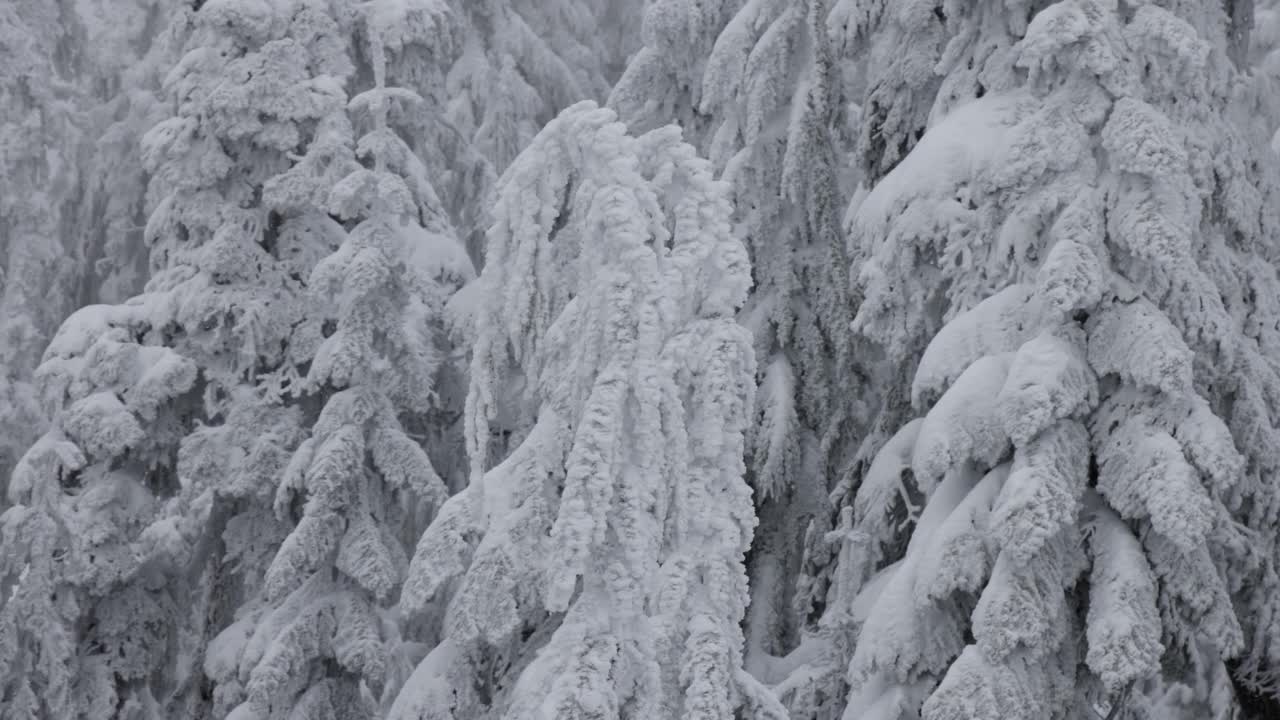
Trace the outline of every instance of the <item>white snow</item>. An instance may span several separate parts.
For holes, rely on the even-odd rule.
[[[929,197],[939,198],[955,193],[959,188],[972,184],[984,175],[991,160],[998,157],[1008,140],[1010,130],[1034,105],[1035,99],[1027,92],[1018,91],[1002,94],[992,93],[955,109],[927,131],[910,153],[865,196],[854,217],[853,224],[872,236],[882,236],[891,219],[916,198]]]
[[[920,360],[912,386],[912,403],[921,409],[943,392],[973,363],[984,356],[1015,351],[1038,332],[1042,311],[1034,286],[1026,284],[1013,284],[989,297],[947,323],[931,340]]]

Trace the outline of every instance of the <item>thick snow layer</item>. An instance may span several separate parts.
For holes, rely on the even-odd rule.
[[[84,354],[98,337],[108,328],[116,324],[127,322],[130,316],[130,307],[96,304],[83,307],[74,312],[64,321],[44,353],[46,358],[60,357],[65,358]]]
[[[445,639],[431,651],[417,667],[405,683],[404,690],[396,697],[387,714],[388,720],[416,720],[426,717],[439,717],[435,712],[448,712],[447,703],[453,692],[448,683],[448,673],[452,664],[458,661],[459,649],[452,640]]]
[[[925,418],[912,454],[912,465],[917,485],[928,493],[943,475],[951,469],[974,459],[991,467],[1006,454],[1010,444],[998,411],[997,399],[1007,377],[1013,354],[1005,353],[981,358],[966,369]]]
[[[957,108],[928,130],[908,155],[866,195],[854,217],[853,224],[864,231],[877,234],[912,200],[923,197],[939,197],[952,193],[982,177],[992,160],[1001,156],[1000,150],[1007,143],[1009,131],[1035,102],[1028,92],[1018,91],[1010,93],[991,94]]]
[[[849,611],[855,621],[862,622],[867,619],[886,586],[894,578],[904,560],[898,560],[879,571],[868,580],[851,604]]]
[[[1042,310],[1032,285],[1014,284],[989,297],[955,318],[940,330],[929,344],[920,360],[912,386],[912,403],[922,409],[928,406],[977,360],[985,356],[1015,351],[1034,335]]]
[[[399,227],[399,231],[404,241],[409,264],[422,277],[431,278],[455,279],[462,282],[470,281],[476,274],[475,269],[463,246],[454,237],[431,232],[414,223]]]

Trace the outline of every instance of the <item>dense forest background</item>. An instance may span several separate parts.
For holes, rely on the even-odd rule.
[[[1280,2],[1245,0],[0,0],[0,720],[585,720],[675,718],[686,720],[1264,720],[1280,714]]]

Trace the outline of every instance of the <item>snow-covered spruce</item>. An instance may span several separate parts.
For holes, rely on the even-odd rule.
[[[206,14],[174,13],[174,33],[190,37],[190,51],[168,81],[178,114],[147,134],[142,158],[165,193],[146,230],[156,274],[142,295],[120,305],[84,307],[65,322],[46,352],[37,374],[54,424],[21,461],[9,489],[14,506],[4,515],[5,620],[3,661],[10,707],[42,716],[72,717],[110,707],[140,717],[180,716],[183,700],[199,693],[191,662],[215,618],[204,617],[212,583],[193,548],[218,494],[228,499],[246,496],[289,438],[291,414],[254,395],[278,376],[292,318],[285,300],[291,288],[288,263],[257,245],[269,224],[266,210],[253,206],[255,186],[281,166],[280,133],[296,138],[330,97],[323,82],[308,81],[297,43],[280,43],[261,53],[260,25],[221,21],[218,3],[209,3]],[[227,551],[252,576],[252,558],[234,546]],[[235,595],[235,585],[225,578],[217,583],[218,594]],[[227,87],[226,74],[253,80]],[[248,182],[224,184],[235,173]]]
[[[1138,708],[1158,696],[1168,717],[1205,717],[1225,710],[1232,692],[1200,683],[1188,673],[1226,683],[1222,660],[1238,658],[1237,681],[1275,682],[1276,584],[1275,402],[1280,386],[1275,362],[1277,273],[1272,252],[1258,242],[1275,229],[1273,170],[1248,160],[1266,140],[1234,116],[1243,109],[1228,85],[1235,70],[1226,55],[1227,17],[1191,3],[1166,8],[1102,0],[1062,0],[1020,23],[1010,9],[949,3],[938,13],[888,9],[860,21],[944,35],[936,76],[903,75],[915,90],[875,128],[862,150],[868,168],[885,172],[848,217],[861,303],[853,328],[886,348],[888,366],[912,367],[914,380],[882,414],[918,413],[872,464],[839,531],[827,537],[841,549],[826,619],[859,632],[848,666],[848,718],[1079,717],[1122,703]],[[1163,688],[1178,682],[1190,688],[1172,705]],[[929,127],[917,141],[910,134],[928,116]],[[883,154],[894,147],[911,149],[903,158]]]
[[[47,421],[32,379],[43,346],[69,310],[74,276],[59,261],[66,251],[61,231],[68,215],[73,212],[80,166],[72,158],[83,139],[76,124],[78,106],[69,102],[59,103],[54,90],[72,80],[54,64],[54,54],[72,44],[79,25],[69,3],[13,2],[0,11],[0,48],[14,49],[0,54],[0,201],[0,317],[0,492],[21,454],[38,438]],[[0,510],[8,505],[0,498]]]
[[[333,325],[315,348],[304,385],[306,396],[324,405],[278,477],[272,505],[277,518],[292,525],[266,570],[261,589],[211,645],[204,666],[223,691],[222,703],[243,693],[244,701],[228,715],[232,718],[287,718],[299,712],[346,718],[379,717],[377,698],[405,675],[395,667],[400,633],[391,609],[408,563],[403,532],[412,532],[422,511],[442,504],[447,489],[418,441],[408,435],[401,418],[428,417],[435,403],[434,386],[444,356],[442,316],[445,300],[472,271],[417,157],[388,123],[389,112],[425,104],[414,92],[386,85],[387,54],[407,44],[434,42],[440,29],[437,8],[376,1],[363,6],[356,32],[367,55],[357,59],[371,73],[374,85],[350,98],[346,113],[331,119],[326,144],[317,143],[293,170],[268,182],[266,195],[297,200],[307,197],[310,162],[324,168],[323,154],[336,151],[339,162],[326,163],[333,172],[345,172],[330,188],[325,203],[330,215],[349,224],[338,250],[316,264],[308,282],[315,316]],[[356,126],[365,130],[353,143],[348,137]],[[417,28],[419,35],[403,36],[404,28]]]
[[[0,587],[5,588],[0,610],[0,695],[6,696],[4,717],[75,717],[100,707],[120,707],[144,717],[160,717],[182,614],[180,583],[189,539],[168,512],[177,488],[171,465],[176,436],[196,399],[191,394],[198,376],[195,364],[170,350],[137,342],[150,326],[147,308],[136,305],[83,307],[63,324],[40,365],[38,382],[53,413],[53,425],[24,454],[10,478],[7,497],[12,504],[0,517]]]
[[[743,478],[744,439],[754,392],[754,360],[749,335],[733,320],[750,284],[746,250],[730,233],[727,191],[672,126],[631,137],[610,111],[583,102],[568,109],[546,127],[503,176],[483,274],[468,410],[468,442],[473,461],[472,485],[446,503],[414,553],[400,605],[408,615],[440,603],[448,606],[445,639],[423,661],[390,711],[397,720],[496,718],[679,717],[724,720],[737,716],[783,718],[785,710],[742,669],[741,619],[747,602],[744,557],[755,522],[750,491]],[[490,434],[498,422],[522,439],[496,466],[489,461]]]
[[[159,78],[171,62],[168,34],[153,29],[164,25],[168,8],[158,0],[118,0],[104,13],[103,0],[80,3],[67,0],[14,0],[0,10],[0,200],[0,326],[0,494],[19,457],[39,436],[49,422],[32,379],[44,347],[50,342],[60,322],[80,305],[118,301],[140,290],[147,256],[139,227],[145,219],[146,179],[138,149],[139,138],[156,120]]]
[[[805,529],[812,518],[829,516],[827,494],[853,466],[866,413],[861,398],[871,393],[863,384],[849,327],[855,308],[847,277],[849,263],[839,217],[851,193],[840,150],[848,142],[838,123],[843,86],[838,63],[828,40],[825,0],[763,0],[745,3],[733,16],[714,43],[701,84],[700,109],[710,120],[710,159],[733,189],[735,231],[749,248],[754,285],[739,319],[752,335],[760,362],[755,413],[748,436],[748,479],[755,491],[760,525],[753,542],[749,569],[752,597],[747,622],[747,667],[760,678],[775,676],[779,659],[802,644],[802,631],[815,607],[821,581],[808,576],[801,562]],[[803,716],[836,699],[811,692],[818,683],[786,687],[781,695],[791,713]]]

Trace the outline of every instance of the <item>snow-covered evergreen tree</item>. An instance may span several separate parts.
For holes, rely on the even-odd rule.
[[[57,408],[53,425],[25,454],[13,472],[7,496],[13,504],[0,518],[0,582],[6,601],[0,608],[0,694],[5,718],[93,716],[97,712],[118,712],[114,717],[160,718],[164,693],[171,689],[178,626],[182,618],[179,582],[188,539],[166,511],[166,499],[178,491],[171,459],[176,440],[189,420],[197,374],[196,365],[166,348],[143,344],[138,340],[149,333],[149,311],[144,305],[85,307],[65,322],[44,356],[38,379],[50,408]]]
[[[91,0],[78,5],[86,31],[83,65],[90,71],[82,83],[90,85],[91,108],[85,113],[92,129],[86,132],[93,149],[82,157],[83,174],[74,233],[79,243],[77,255],[84,266],[79,273],[78,302],[118,303],[141,291],[147,279],[148,255],[143,233],[147,218],[162,194],[161,188],[149,188],[150,177],[142,161],[141,142],[143,135],[168,115],[162,88],[164,77],[181,56],[181,35],[174,32],[179,27],[170,22],[173,3],[156,0]]]
[[[761,524],[751,551],[752,604],[748,620],[748,665],[758,676],[773,678],[787,661],[772,657],[789,654],[799,644],[801,628],[812,611],[809,588],[799,588],[804,532],[811,519],[828,516],[827,494],[849,468],[861,432],[859,395],[866,393],[847,330],[854,310],[847,279],[848,261],[839,217],[849,197],[842,167],[846,128],[837,128],[843,85],[826,27],[827,5],[823,0],[760,0],[746,3],[724,28],[711,53],[703,80],[700,108],[712,120],[711,157],[734,190],[735,226],[749,248],[755,282],[740,321],[752,332],[760,363],[755,414],[748,440],[749,479],[755,489]],[[783,698],[802,706],[815,700],[799,688],[786,688]],[[795,609],[791,600],[799,589],[802,603]]]
[[[374,85],[352,96],[348,106],[362,132],[354,148],[363,165],[353,165],[329,193],[329,212],[353,225],[340,248],[316,266],[308,283],[334,327],[316,350],[305,382],[309,393],[325,400],[318,417],[281,476],[274,500],[277,516],[300,518],[273,558],[259,600],[241,609],[241,617],[216,639],[207,668],[228,689],[242,682],[247,698],[231,718],[289,718],[299,713],[346,718],[377,717],[375,700],[395,677],[391,663],[399,628],[386,610],[396,596],[409,559],[401,530],[412,529],[420,505],[439,507],[448,493],[427,455],[401,422],[402,415],[425,415],[432,409],[436,374],[443,357],[441,315],[447,295],[472,272],[417,157],[386,121],[393,105],[420,105],[425,101],[411,91],[386,85],[387,56],[407,44],[436,41],[445,8],[433,3],[406,4],[379,0],[362,5],[362,29],[358,36]]]
[[[4,108],[0,126],[0,217],[0,438],[0,487],[24,449],[38,436],[47,420],[41,411],[31,379],[41,353],[62,320],[78,306],[103,300],[115,302],[141,289],[140,260],[146,260],[140,229],[146,182],[136,141],[153,122],[158,82],[153,80],[166,48],[163,26],[166,8],[153,0],[119,0],[104,13],[101,0],[80,3],[14,2],[0,10],[0,52],[3,56],[0,84]]]
[[[760,679],[777,682],[832,638],[802,642],[802,627],[820,613],[827,565],[803,553],[810,519],[824,525],[831,514],[826,496],[832,487],[847,489],[864,413],[858,396],[869,392],[855,364],[852,339],[847,330],[854,308],[846,277],[848,266],[840,217],[857,173],[850,159],[859,108],[848,100],[861,74],[848,68],[831,42],[826,1],[755,0],[721,3],[654,2],[647,7],[644,45],[609,99],[625,121],[640,129],[676,119],[696,146],[707,150],[718,172],[734,189],[734,229],[748,247],[753,267],[753,289],[739,319],[755,338],[759,388],[747,446],[748,478],[754,488],[761,523],[750,554],[751,609],[747,622],[747,667]],[[810,671],[803,683],[787,683],[777,689],[794,714],[818,700],[821,685]],[[844,673],[833,658],[816,674],[838,676]]]
[[[167,80],[176,115],[158,124],[144,140],[144,158],[163,197],[146,227],[154,273],[144,294],[121,305],[88,307],[67,320],[37,373],[56,421],[52,430],[29,451],[15,474],[5,532],[23,542],[8,543],[5,572],[30,599],[5,608],[25,613],[23,630],[58,644],[43,652],[25,640],[8,660],[26,665],[11,678],[44,685],[36,694],[54,717],[72,717],[91,708],[114,708],[125,717],[199,716],[209,711],[198,666],[206,642],[259,581],[286,527],[272,516],[271,500],[277,475],[301,437],[301,410],[289,402],[302,378],[297,372],[322,340],[322,318],[308,316],[303,282],[317,258],[332,251],[342,229],[319,207],[300,208],[265,189],[294,163],[289,154],[327,138],[325,121],[346,111],[341,82],[352,70],[338,26],[321,2],[301,2],[278,7],[248,0],[211,1],[175,12],[172,37],[188,37],[186,54]],[[67,695],[63,674],[79,684]],[[42,530],[27,532],[20,524],[37,522]]]
[[[733,319],[751,282],[745,249],[730,233],[727,191],[672,126],[631,137],[611,112],[585,102],[568,109],[539,134],[503,177],[483,271],[468,408],[468,441],[473,463],[472,484],[449,500],[417,546],[400,604],[407,614],[446,604],[445,638],[423,660],[391,709],[391,718],[499,718],[782,717],[779,705],[742,668],[741,620],[747,602],[744,557],[755,522],[742,459],[754,387],[751,339]],[[489,461],[490,430],[497,419],[516,430],[520,442],[497,466]]]
[[[97,154],[91,133],[101,126],[96,102],[107,102],[94,83],[112,78],[114,69],[94,66],[85,38],[84,6],[70,3],[16,3],[0,9],[5,51],[4,107],[10,121],[0,131],[4,146],[0,187],[0,243],[6,247],[7,282],[2,303],[0,446],[14,447],[40,430],[46,416],[53,425],[30,446],[9,476],[9,461],[0,458],[8,508],[0,520],[0,717],[161,717],[160,703],[171,686],[180,610],[176,584],[185,537],[164,515],[165,498],[178,491],[171,464],[178,431],[187,423],[196,368],[168,349],[142,346],[151,329],[148,308],[89,306],[72,315],[54,337],[33,377],[45,340],[77,299],[93,271],[85,267],[87,240],[76,232],[100,212],[83,191]]]
[[[519,720],[537,718],[1111,718],[1185,720],[1268,717],[1280,711],[1280,494],[1280,328],[1276,193],[1280,23],[1273,0],[193,0],[10,0],[0,9],[0,718]]]
[[[77,115],[76,68],[71,59],[84,31],[72,3],[25,0],[0,7],[0,489],[21,453],[38,437],[46,421],[31,380],[41,352],[59,323],[73,307],[74,272],[64,232],[81,170],[75,154],[81,138]]]
[[[143,143],[147,159],[156,169],[156,181],[171,188],[148,222],[153,275],[146,289],[165,296],[170,343],[200,366],[205,401],[200,424],[182,440],[177,468],[187,486],[185,519],[203,527],[189,569],[196,578],[189,628],[195,635],[173,714],[221,716],[239,688],[215,684],[204,649],[215,635],[234,621],[237,610],[260,591],[270,562],[291,528],[272,511],[276,485],[305,434],[305,373],[324,337],[324,325],[305,286],[314,265],[340,245],[345,233],[324,207],[328,192],[354,161],[344,84],[354,71],[348,48],[353,17],[320,0],[268,4],[246,0],[208,0],[192,16],[187,52],[167,79],[178,114],[154,127]]]
[[[899,58],[869,84],[862,155],[872,185],[848,219],[861,302],[853,328],[885,348],[884,383],[905,367],[911,382],[884,392],[881,416],[918,415],[886,442],[864,476],[835,541],[841,559],[827,607],[860,632],[849,665],[847,718],[1102,717],[1152,687],[1197,676],[1218,678],[1201,700],[1222,709],[1223,660],[1232,659],[1237,682],[1274,683],[1276,548],[1274,472],[1276,269],[1273,252],[1275,165],[1256,161],[1266,139],[1242,114],[1231,47],[1233,19],[1214,4],[1063,0],[1046,4],[906,3],[852,16],[868,33],[935,39],[919,44],[926,57]]]
[[[703,83],[712,51],[721,33],[744,4],[743,0],[652,0],[645,4],[641,33],[642,44],[611,91],[608,103],[629,126],[640,132],[674,123],[681,127],[689,141],[702,151],[713,124],[703,104]],[[744,16],[754,21],[754,12]]]

